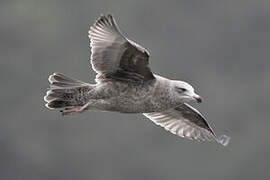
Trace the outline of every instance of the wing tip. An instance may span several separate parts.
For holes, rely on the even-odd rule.
[[[102,25],[104,23],[108,23],[108,25],[112,25],[111,24],[114,20],[113,14],[111,13],[106,13],[108,14],[103,15],[105,14],[101,14],[97,20],[96,19],[95,25],[101,24]]]
[[[93,37],[98,34],[104,34],[104,30],[106,33],[106,31],[112,33],[116,33],[121,34],[121,32],[115,21],[114,16],[113,14],[109,12],[110,13],[105,14],[101,14],[96,20],[94,24],[89,27],[88,36],[90,39],[91,41],[92,37]]]
[[[230,137],[229,137],[225,135],[222,135],[216,138],[216,140],[217,142],[224,146],[227,146],[228,145],[230,141]]]

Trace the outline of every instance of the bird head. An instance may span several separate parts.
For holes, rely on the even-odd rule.
[[[197,94],[194,92],[194,88],[189,84],[185,82],[181,81],[172,81],[173,83],[173,88],[176,93],[176,96],[182,100],[180,101],[186,102],[195,101],[199,103],[203,102],[202,101],[202,98]]]

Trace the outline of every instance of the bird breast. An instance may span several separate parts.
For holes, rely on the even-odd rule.
[[[126,113],[142,113],[162,111],[171,108],[175,106],[175,104],[171,95],[170,88],[169,80],[162,78],[157,77],[155,81],[151,83],[139,84],[132,84],[124,83],[120,82],[108,83],[104,89],[107,91],[102,93],[107,95],[106,101],[111,106],[106,110],[115,111]]]

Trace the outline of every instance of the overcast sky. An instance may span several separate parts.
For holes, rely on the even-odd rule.
[[[0,180],[26,179],[31,180],[70,180],[79,179],[98,180],[111,179],[124,180],[153,179],[157,180],[172,179],[198,179],[203,180],[227,178],[232,179],[270,179],[269,105],[270,95],[270,1],[266,0],[228,0],[224,1],[200,0],[159,1],[153,0],[76,0],[54,0],[50,1],[32,0],[1,0],[0,5],[0,76],[2,84],[0,90],[1,103],[0,140]],[[94,83],[95,73],[91,68],[89,61],[90,55],[89,41],[87,35],[89,26],[94,23],[100,14],[109,12],[113,14],[125,35],[150,50],[150,64],[152,71],[168,78],[187,81],[195,87],[204,100],[200,105],[192,104],[204,114],[217,134],[226,134],[231,136],[231,143],[226,148],[216,143],[196,142],[178,137],[157,126],[140,114],[124,114],[90,111],[74,116],[61,116],[59,112],[46,109],[43,100],[48,84],[47,77],[54,72],[61,72],[83,81]]]

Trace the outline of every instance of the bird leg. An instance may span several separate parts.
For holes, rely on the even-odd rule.
[[[85,109],[86,110],[89,104],[89,103],[86,104],[82,106],[80,106],[65,108],[66,109],[59,111],[63,114],[61,115],[70,115],[78,113],[82,113]]]

